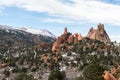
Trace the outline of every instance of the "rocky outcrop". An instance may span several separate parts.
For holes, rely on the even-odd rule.
[[[99,24],[97,29],[91,28],[89,32],[88,33],[87,37],[91,39],[95,39],[103,42],[110,42],[110,39],[104,28],[104,25],[100,23]]]
[[[79,42],[82,38],[82,35],[77,33],[76,33],[72,35],[71,33],[67,32],[67,28],[65,28],[64,31],[64,33],[60,36],[57,38],[52,47],[52,51],[54,51],[58,52],[60,48],[66,44],[67,43],[75,43]]]
[[[64,31],[64,33],[60,36],[57,38],[52,47],[52,51],[54,51],[59,52],[60,48],[65,45],[67,44],[65,43],[74,43],[72,44],[77,43],[84,38],[81,36],[83,35],[76,33],[72,34],[68,32],[67,33],[67,28],[65,28]],[[97,29],[91,28],[89,32],[88,33],[87,38],[94,39],[104,42],[110,42],[110,39],[104,28],[104,25],[100,23],[101,24],[99,24]]]
[[[0,64],[0,68],[3,68],[7,66],[7,63],[2,63],[4,64]]]
[[[67,27],[65,27],[64,31],[64,35],[65,34],[69,33],[67,31]]]
[[[61,46],[62,46],[66,43],[68,38],[71,34],[67,32],[67,28],[64,29],[64,34],[63,34],[57,38],[52,47],[52,51],[57,51],[58,52]]]
[[[108,71],[104,71],[104,76],[103,74],[104,80],[116,80],[114,76],[110,73]]]
[[[67,38],[68,43],[77,43],[78,42],[83,38],[81,34],[76,33],[74,34],[69,36],[68,40]]]

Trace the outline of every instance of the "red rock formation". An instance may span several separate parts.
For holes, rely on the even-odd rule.
[[[70,35],[68,39],[69,44],[70,43],[74,42],[74,36],[72,35]]]
[[[89,32],[88,33],[87,37],[91,39],[94,39],[99,40],[103,42],[110,42],[110,39],[104,28],[104,25],[100,23],[99,24],[97,29],[91,28]]]
[[[50,57],[47,55],[43,55],[41,58],[41,60],[45,63],[47,63],[48,60],[50,60]]]
[[[78,42],[83,38],[81,34],[76,33],[74,34],[69,36],[68,40],[67,38],[68,43],[77,43]]]
[[[7,63],[2,63],[4,64],[0,64],[0,68],[3,68],[7,66]]]
[[[53,45],[52,50],[53,51],[54,51],[58,52],[60,48],[61,47],[65,45],[67,43],[75,43],[79,42],[82,38],[81,34],[76,33],[74,34],[73,35],[67,32],[67,28],[64,29],[64,34],[63,34],[57,38]]]
[[[78,42],[79,41],[83,39],[83,37],[80,33],[77,38],[78,38]]]
[[[57,38],[53,45],[52,50],[53,51],[59,51],[60,47],[64,45],[66,43],[69,36],[70,35],[72,35],[67,32],[67,28],[64,29],[64,34],[63,34],[59,37]]]
[[[116,80],[114,76],[110,73],[108,71],[104,71],[104,76],[103,74],[104,80]]]
[[[65,27],[64,31],[64,35],[65,34],[69,33],[67,31],[67,27]]]
[[[77,33],[73,34],[73,35],[67,32],[67,28],[64,29],[64,34],[63,34],[57,38],[52,47],[52,51],[57,51],[55,52],[59,53],[59,49],[67,43],[77,43],[81,40],[83,39],[82,35]],[[99,40],[103,42],[110,42],[110,39],[106,32],[104,28],[104,25],[100,23],[101,24],[99,24],[97,29],[91,28],[89,32],[88,33],[87,37],[91,39],[94,39]]]
[[[81,34],[75,33],[74,36],[74,43],[77,43],[78,42],[83,38]]]

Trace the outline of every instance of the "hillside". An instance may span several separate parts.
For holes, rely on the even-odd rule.
[[[42,43],[52,43],[55,39],[55,37],[47,36],[47,34],[45,35],[46,34],[41,35],[43,34],[33,34],[29,32],[23,30],[17,29],[7,26],[2,26],[1,24],[0,29],[0,48],[14,47],[19,46],[19,47],[32,46]]]
[[[29,75],[33,75],[31,76],[35,78],[35,80],[49,80],[49,78],[53,78],[50,80],[57,80],[55,79],[61,80],[61,79],[58,75],[62,76],[62,79],[65,80],[103,80],[103,76],[102,76],[104,71],[107,70],[117,79],[120,77],[120,67],[119,69],[120,61],[120,44],[116,42],[111,42],[108,35],[104,28],[103,24],[98,24],[98,29],[94,29],[89,31],[87,36],[82,36],[81,34],[75,33],[73,34],[67,31],[67,28],[64,29],[64,33],[55,40],[55,38],[48,36],[43,35],[30,32],[24,30],[8,28],[0,28],[0,67],[2,70],[0,71],[2,79],[7,79],[7,78],[11,79],[16,80],[16,78],[19,78],[19,74],[24,73],[25,73],[24,76]]]

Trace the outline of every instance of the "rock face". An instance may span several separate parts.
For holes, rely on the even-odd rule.
[[[64,32],[64,34],[67,34],[67,27],[65,27]]]
[[[65,28],[64,31],[64,33],[60,36],[57,38],[52,47],[52,51],[56,51],[59,52],[59,49],[67,43],[76,43],[78,42],[82,39],[82,35],[77,33],[76,33],[72,35],[71,33],[67,32],[67,28]]]
[[[62,46],[66,43],[64,42],[67,42],[68,35],[72,35],[67,32],[67,28],[64,29],[64,34],[63,34],[57,38],[53,45],[52,50],[53,51],[57,51],[57,53],[61,46]]]
[[[83,35],[76,33],[72,34],[68,32],[67,33],[67,28],[65,28],[64,31],[64,33],[60,36],[57,38],[52,47],[52,51],[54,51],[59,52],[60,48],[65,45],[67,44],[65,43],[74,43],[72,44],[77,43],[84,38],[81,36]],[[100,23],[101,24],[99,24],[97,29],[91,28],[89,32],[88,33],[87,38],[94,39],[104,42],[110,42],[110,39],[104,28],[104,25]],[[68,47],[67,45],[66,47]]]
[[[104,76],[103,74],[104,80],[116,80],[114,76],[110,73],[108,71],[104,71]]]
[[[68,40],[67,38],[68,43],[77,43],[78,42],[83,38],[81,34],[76,33],[74,34],[69,36]]]
[[[87,37],[91,39],[94,39],[99,40],[103,42],[110,42],[110,39],[104,28],[104,25],[100,23],[99,24],[97,29],[91,28],[89,32],[88,33]]]

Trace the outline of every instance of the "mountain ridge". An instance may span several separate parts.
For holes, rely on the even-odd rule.
[[[18,29],[13,28],[9,26],[3,26],[5,27],[1,26],[0,27],[0,49],[6,49],[10,47],[17,47],[15,46],[20,47],[28,47],[37,45],[43,43],[53,43],[55,39],[55,38],[39,34],[33,34],[29,32],[28,32]]]
[[[4,25],[0,25],[0,29],[5,29],[7,32],[10,28],[10,30],[21,30],[32,34],[36,34],[39,35],[39,34],[44,36],[48,36],[54,38],[56,38],[56,36],[49,31],[45,29],[40,29],[36,30],[38,29],[33,29],[29,27],[16,27]]]

